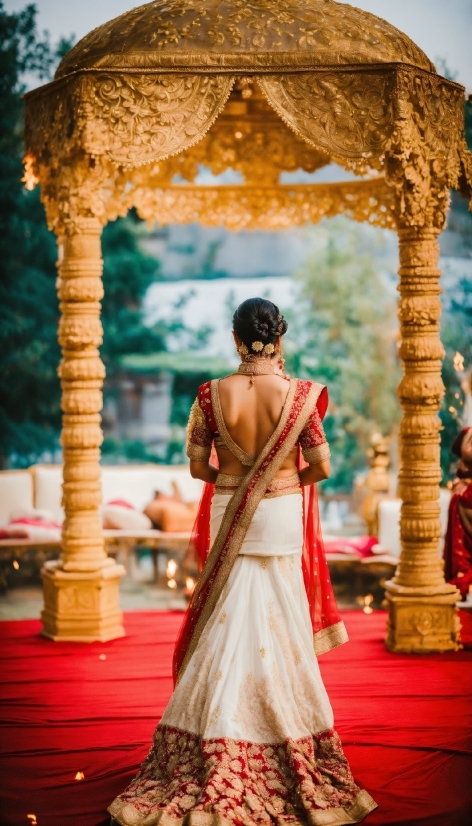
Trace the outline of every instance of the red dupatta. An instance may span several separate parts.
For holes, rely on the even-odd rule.
[[[451,498],[449,506],[448,521],[444,550],[445,570],[446,581],[456,586],[460,592],[462,599],[466,599],[469,589],[472,584],[472,537],[464,524],[462,508],[467,512],[472,512],[472,484],[470,483],[462,493],[455,493]]]
[[[322,389],[319,385],[293,379],[280,421],[273,435],[249,472],[229,502],[218,534],[209,553],[210,537],[210,511],[214,485],[205,483],[190,544],[195,550],[201,575],[185,616],[176,644],[174,655],[174,681],[180,678],[196,647],[202,631],[213,610],[238,554],[253,515],[267,488],[290,451],[295,446]],[[320,654],[344,642],[348,639],[336,605],[322,542],[316,485],[303,487],[304,531],[304,543],[302,559],[304,581],[310,607],[316,653]],[[298,468],[305,466],[299,450]]]
[[[303,504],[304,542],[302,556],[302,567],[305,587],[308,599],[313,632],[315,654],[320,655],[343,643],[348,641],[347,633],[343,622],[340,617],[334,594],[324,548],[319,511],[317,487],[315,483],[302,488]],[[307,466],[299,450],[297,467],[299,471]]]

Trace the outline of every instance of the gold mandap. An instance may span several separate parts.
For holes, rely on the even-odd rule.
[[[428,58],[408,37],[380,18],[334,0],[157,0],[134,9],[91,32],[70,51],[59,66],[54,81],[26,95],[26,186],[39,182],[50,228],[57,234],[59,249],[60,342],[63,355],[59,370],[62,387],[65,517],[61,561],[44,569],[44,633],[56,640],[108,640],[124,634],[119,606],[119,581],[124,569],[106,556],[99,517],[102,384],[100,301],[103,295],[100,238],[102,226],[134,207],[147,222],[197,222],[233,229],[278,229],[340,214],[398,231],[400,251],[399,290],[403,378],[397,391],[402,408],[400,477],[402,556],[395,578],[386,584],[390,618],[386,645],[393,651],[421,652],[453,650],[458,647],[457,590],[445,582],[439,554],[439,407],[442,400],[438,236],[445,225],[450,187],[471,193],[472,159],[464,141],[464,88],[438,75]],[[281,185],[281,172],[314,171],[335,161],[358,177],[344,183]],[[217,175],[230,167],[239,174],[239,185],[199,185],[197,175],[201,164]]]

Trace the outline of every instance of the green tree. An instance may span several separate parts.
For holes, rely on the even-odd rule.
[[[120,358],[129,353],[150,353],[166,350],[166,338],[170,325],[163,322],[150,326],[144,324],[142,305],[142,300],[150,284],[159,277],[159,261],[141,251],[140,241],[145,233],[143,222],[136,218],[133,212],[126,217],[109,224],[105,227],[102,238],[102,246],[104,262],[103,282],[104,286],[104,298],[102,302],[102,321],[104,329],[104,339],[101,354],[107,368],[107,375],[111,376],[119,366]]]
[[[56,372],[59,354],[56,336],[58,310],[55,294],[55,264],[56,252],[54,239],[47,231],[37,191],[29,194],[22,185],[22,138],[23,104],[20,97],[24,89],[22,78],[25,73],[34,73],[40,80],[49,78],[52,64],[57,61],[58,51],[52,49],[48,37],[38,38],[35,21],[36,9],[31,4],[17,14],[8,14],[0,2],[0,256],[2,275],[0,287],[0,465],[5,466],[8,456],[12,455],[25,462],[43,450],[54,447],[59,423],[59,401]]]
[[[465,399],[461,384],[461,374],[456,371],[454,364],[456,352],[461,354],[466,368],[472,367],[472,283],[465,276],[454,289],[454,293],[444,313],[441,328],[441,336],[446,352],[442,370],[442,375],[445,386],[445,396],[440,413],[443,431],[441,437],[441,465],[443,473],[443,484],[450,479],[455,460],[451,453],[451,445],[459,429],[463,426],[462,413]]]
[[[0,1],[0,258],[2,270],[0,289],[0,465],[27,466],[44,453],[57,449],[60,426],[60,392],[57,368],[60,358],[57,334],[59,315],[55,288],[57,251],[54,236],[48,232],[38,190],[29,193],[22,185],[23,127],[22,78],[26,73],[33,74],[39,81],[50,78],[53,67],[70,46],[70,41],[62,40],[56,48],[52,47],[47,34],[39,38],[36,27],[36,8],[31,4],[19,13],[8,14]],[[127,353],[148,353],[165,349],[165,338],[170,325],[162,323],[150,328],[144,324],[140,302],[148,286],[158,275],[158,263],[139,248],[144,225],[132,214],[106,227],[103,236],[105,298],[103,302],[104,344],[102,350],[108,373],[112,375],[121,356]]]
[[[446,353],[442,369],[442,375],[445,386],[445,394],[440,413],[442,426],[441,443],[441,466],[443,474],[443,484],[450,479],[455,465],[455,460],[451,453],[451,445],[462,423],[462,410],[464,406],[464,396],[459,376],[454,367],[454,355],[459,352],[463,357],[466,367],[472,367],[472,283],[464,276],[453,289],[453,293],[450,297],[445,293],[445,308],[441,325],[441,336]],[[461,198],[458,192],[452,192],[451,210],[448,216],[448,226],[461,234],[464,247],[472,254],[472,217],[468,203],[471,194],[465,189]],[[472,101],[466,101],[464,111],[465,138],[470,151],[472,151]]]
[[[389,435],[399,418],[399,408],[396,396],[399,371],[396,353],[396,307],[389,286],[377,272],[373,254],[360,252],[363,230],[338,219],[327,224],[328,239],[325,248],[299,272],[300,293],[296,318],[292,319],[288,340],[287,366],[293,374],[327,383],[330,395],[330,409],[324,425],[332,448],[332,475],[324,489],[351,491],[354,474],[365,467],[370,437],[377,430]]]

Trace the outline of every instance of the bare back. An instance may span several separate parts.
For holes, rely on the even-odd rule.
[[[221,409],[226,428],[233,441],[246,453],[253,458],[257,457],[273,433],[280,419],[289,389],[289,383],[278,375],[257,375],[252,386],[248,375],[235,374],[221,379],[218,384],[218,391]],[[217,446],[220,471],[228,474],[243,475],[248,471],[229,449]],[[295,448],[288,456],[276,478],[292,475],[296,470],[297,449]]]

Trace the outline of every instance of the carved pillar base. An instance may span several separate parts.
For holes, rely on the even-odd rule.
[[[394,593],[392,583],[389,583],[389,589],[386,596],[389,604],[389,620],[386,647],[393,652],[412,653],[426,653],[452,651],[458,650],[461,646],[459,641],[460,623],[456,607],[457,595],[455,589],[448,593],[431,596],[401,592],[406,589],[396,588]]]
[[[119,609],[119,580],[126,572],[122,565],[114,564],[103,568],[100,572],[78,573],[67,572],[62,569],[59,562],[48,562],[42,569],[44,608],[41,615],[43,626],[42,634],[47,637],[56,641],[91,642],[103,642],[125,636],[122,613]]]

